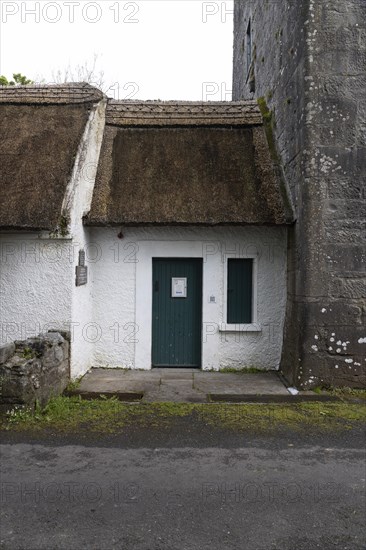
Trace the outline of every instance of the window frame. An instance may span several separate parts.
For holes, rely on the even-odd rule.
[[[223,296],[222,320],[220,328],[220,332],[261,332],[261,327],[258,321],[257,303],[258,301],[258,257],[253,255],[239,255],[234,253],[232,254],[226,254],[224,264],[224,273]],[[227,298],[228,288],[228,259],[252,259],[252,319],[251,323],[241,323],[233,324],[227,322],[227,310],[228,302]]]

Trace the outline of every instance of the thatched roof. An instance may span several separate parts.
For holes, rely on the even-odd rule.
[[[106,123],[91,209],[84,221],[86,225],[155,224],[282,224],[292,222],[283,187],[268,147],[259,110],[255,102],[205,102],[112,101],[107,106]],[[0,87],[0,229],[54,230],[66,222],[62,206],[90,111],[105,96],[98,90],[84,83],[53,86]]]
[[[102,93],[87,83],[54,86],[38,86],[0,87],[0,188],[1,192],[0,211],[0,228],[10,229],[53,230],[60,224],[62,214],[62,205],[67,185],[70,180],[77,152],[92,106],[103,97]]]
[[[268,147],[259,109],[255,102],[164,102],[110,101],[106,114],[106,124],[91,210],[84,221],[86,225],[155,224],[281,224],[293,222],[292,216],[287,207],[285,195]]]

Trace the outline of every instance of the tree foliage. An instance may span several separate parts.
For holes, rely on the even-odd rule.
[[[24,85],[33,84],[33,81],[20,73],[13,73],[13,80],[8,80],[4,75],[0,75],[0,85],[5,86],[9,86]]]

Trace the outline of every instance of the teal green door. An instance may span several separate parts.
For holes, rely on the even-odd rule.
[[[152,367],[201,367],[202,301],[202,259],[170,258],[168,259],[153,259],[153,300],[152,323]]]

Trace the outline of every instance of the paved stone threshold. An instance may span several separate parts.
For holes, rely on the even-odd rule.
[[[122,401],[149,403],[154,402],[179,402],[192,403],[223,402],[233,403],[238,402],[260,402],[264,403],[279,402],[293,402],[307,400],[334,400],[334,397],[305,393],[292,396],[276,372],[254,373],[231,373],[207,372],[196,369],[154,369],[145,371],[93,368],[82,379],[78,388],[68,392],[68,395],[79,395],[83,398],[88,399],[98,398],[102,395],[108,397],[115,396]]]

